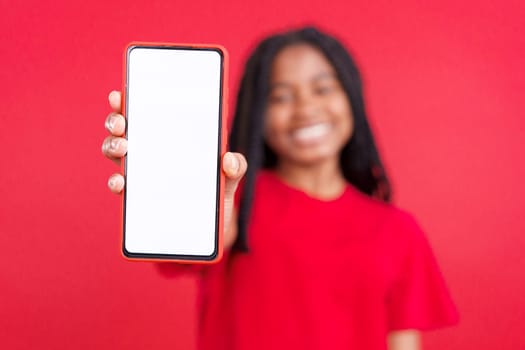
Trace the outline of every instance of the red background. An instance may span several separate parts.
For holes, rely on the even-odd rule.
[[[417,1],[296,1],[270,0],[255,2],[237,0],[77,2],[73,1],[0,1],[0,155],[0,349],[133,349],[156,348],[193,349],[195,341],[194,281],[189,278],[170,280],[160,276],[150,264],[124,262],[119,253],[119,200],[106,189],[107,176],[118,169],[102,157],[99,147],[104,136],[103,122],[109,111],[106,94],[121,85],[121,52],[127,41],[219,42],[229,49],[231,59],[230,90],[235,94],[242,66],[255,41],[269,32],[311,22],[336,34],[352,48],[363,72],[371,122],[394,185],[396,204],[414,213],[427,232],[462,315],[461,325],[425,335],[426,349],[525,349],[525,225],[522,218],[525,194],[524,178],[525,123],[522,105],[525,100],[525,1],[436,1],[432,5]]]

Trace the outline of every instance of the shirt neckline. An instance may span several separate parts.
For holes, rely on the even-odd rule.
[[[288,192],[292,194],[300,196],[309,200],[313,202],[324,204],[336,203],[342,200],[347,197],[351,190],[351,186],[347,181],[344,188],[338,195],[333,198],[327,199],[319,198],[311,195],[302,190],[287,183],[283,180],[272,170],[265,169],[260,172],[265,176],[268,177],[270,180],[286,190]]]

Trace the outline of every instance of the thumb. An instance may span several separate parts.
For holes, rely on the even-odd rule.
[[[244,175],[247,169],[247,162],[244,156],[239,153],[228,152],[223,156],[222,169],[226,177],[225,186],[225,200],[233,199],[233,197],[240,181]]]

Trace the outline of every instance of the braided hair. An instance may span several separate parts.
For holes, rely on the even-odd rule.
[[[351,105],[354,125],[353,135],[343,148],[340,155],[340,164],[344,178],[363,193],[387,202],[391,200],[391,187],[380,159],[366,115],[360,75],[356,65],[348,52],[338,40],[312,27],[308,27],[272,36],[261,42],[247,61],[237,97],[237,103],[229,143],[231,151],[244,154],[249,164],[244,180],[244,186],[241,194],[238,216],[238,235],[233,247],[237,251],[248,252],[248,242],[247,231],[254,192],[254,185],[257,173],[262,168],[275,168],[278,156],[266,143],[263,136],[265,114],[270,91],[270,77],[273,60],[280,51],[288,46],[299,44],[307,44],[319,49],[333,66]]]

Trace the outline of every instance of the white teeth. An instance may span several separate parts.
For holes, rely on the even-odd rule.
[[[328,133],[330,129],[329,123],[322,123],[306,127],[296,130],[292,134],[293,138],[298,141],[303,142],[314,141],[322,137]]]

